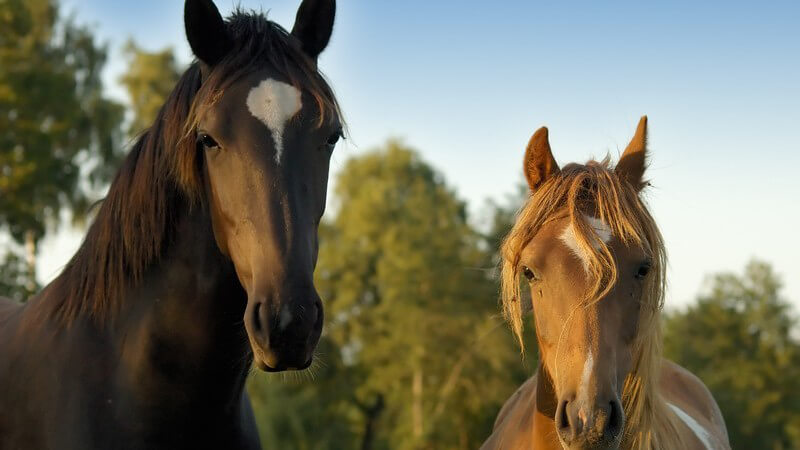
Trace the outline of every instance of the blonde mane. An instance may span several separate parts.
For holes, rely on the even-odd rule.
[[[546,222],[564,214],[568,217],[574,230],[577,243],[588,258],[588,271],[593,282],[584,299],[588,302],[600,301],[613,287],[618,276],[613,256],[607,246],[585,219],[586,214],[599,218],[607,224],[615,237],[628,245],[642,247],[651,259],[651,269],[646,279],[641,300],[639,323],[633,353],[633,368],[624,383],[622,398],[626,421],[621,448],[632,449],[666,449],[685,448],[674,415],[670,413],[658,390],[662,357],[662,336],[660,314],[664,303],[666,254],[661,234],[635,187],[619,178],[607,158],[602,161],[591,161],[583,165],[570,163],[539,186],[519,212],[514,226],[503,242],[501,268],[501,298],[504,315],[522,347],[523,313],[530,309],[531,305],[522,305],[519,275],[521,253]]]

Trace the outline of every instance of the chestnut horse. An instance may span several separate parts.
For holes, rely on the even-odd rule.
[[[523,167],[531,194],[502,246],[502,302],[505,315],[522,345],[522,313],[532,307],[540,358],[536,374],[520,387],[501,409],[492,433],[482,449],[729,449],[725,422],[710,392],[696,376],[661,356],[661,312],[664,297],[666,257],[662,237],[640,194],[648,184],[643,177],[647,160],[646,135],[647,119],[643,116],[633,139],[614,168],[607,159],[559,168],[550,150],[547,128],[538,129],[528,144]],[[530,286],[531,302],[522,305],[520,278]]]
[[[252,363],[267,371],[302,369],[310,365],[323,325],[322,304],[312,281],[318,251],[317,229],[325,207],[330,156],[342,130],[337,100],[317,68],[317,58],[327,45],[334,22],[335,0],[303,0],[291,33],[257,13],[236,12],[225,21],[211,0],[186,0],[184,20],[188,41],[197,59],[182,76],[150,129],[138,138],[116,176],[83,243],[61,274],[23,306],[0,300],[0,450],[73,449],[179,449],[188,448],[255,449],[261,447],[249,401],[243,387]]]

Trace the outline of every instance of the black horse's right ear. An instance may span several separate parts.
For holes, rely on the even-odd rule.
[[[231,47],[231,40],[228,34],[222,17],[212,0],[186,0],[184,11],[185,28],[188,42],[195,56],[208,66],[214,66],[228,53]]]
[[[296,20],[291,33],[300,40],[303,49],[307,55],[316,60],[319,55],[327,46],[332,33],[334,22],[336,6],[335,0],[303,0],[299,8],[296,16]]]

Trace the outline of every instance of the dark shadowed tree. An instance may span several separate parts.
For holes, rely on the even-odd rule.
[[[32,295],[38,286],[34,284],[34,290],[30,289],[29,269],[23,257],[17,252],[13,250],[6,250],[0,254],[0,297],[5,297],[13,299],[17,301],[22,301]]]

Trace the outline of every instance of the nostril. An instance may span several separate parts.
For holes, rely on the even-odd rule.
[[[610,412],[608,420],[604,431],[610,434],[610,435],[615,436],[621,431],[622,427],[623,420],[623,416],[620,404],[616,401],[610,401]]]
[[[567,412],[567,407],[568,403],[565,399],[558,408],[557,421],[557,425],[560,430],[567,431],[570,429],[570,423],[569,418]]]
[[[261,309],[263,304],[260,302],[256,304],[254,309],[253,328],[255,332],[260,332],[262,328],[261,319]]]

